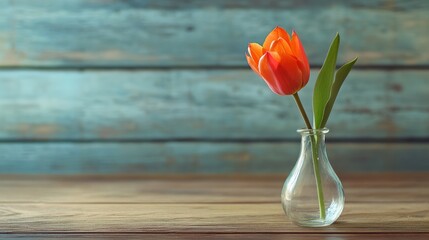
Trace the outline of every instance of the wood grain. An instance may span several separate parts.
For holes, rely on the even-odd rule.
[[[259,78],[250,70],[211,70],[120,71],[22,71],[0,71],[0,107],[2,114],[0,121],[0,139],[47,139],[51,140],[120,139],[144,140],[167,139],[206,139],[230,140],[299,139],[296,129],[303,127],[303,122],[291,97],[279,97],[271,92]],[[429,72],[425,70],[391,71],[367,70],[358,70],[351,73],[347,82],[341,90],[327,126],[332,128],[327,139],[392,139],[427,138],[429,131],[429,108],[427,104],[429,93]],[[316,72],[312,71],[312,78],[308,86],[301,91],[301,97],[310,114],[312,89]]]
[[[60,176],[0,176],[0,204],[54,203],[59,204],[109,204],[167,203],[194,204],[199,203],[214,204],[229,203],[233,204],[248,203],[278,203],[280,198],[280,191],[288,174],[270,174],[252,175],[247,174],[237,175],[150,175],[146,176],[136,175],[82,175]],[[344,186],[347,199],[347,203],[429,203],[429,173],[382,173],[340,174],[340,178]]]
[[[429,64],[427,39],[429,35],[427,25],[429,4],[424,0],[410,2],[406,0],[390,1],[353,1],[313,0],[303,3],[295,1],[270,1],[264,4],[257,1],[237,1],[231,2],[226,0],[205,2],[197,1],[152,0],[136,1],[96,1],[79,0],[66,3],[62,1],[34,1],[16,0],[0,2],[1,51],[2,55],[0,64],[4,66],[111,66],[245,66],[244,53],[249,42],[261,42],[266,34],[275,26],[280,24],[288,30],[295,29],[299,32],[313,65],[321,65],[330,41],[336,32],[340,32],[344,40],[341,51],[340,63],[359,55],[361,65],[425,65]]]
[[[154,143],[60,143],[0,143],[0,173],[39,174],[128,173],[245,173],[285,173],[291,170],[299,155],[300,142],[291,143],[278,142],[270,143],[246,143],[180,142]],[[328,143],[328,153],[330,161],[337,172],[409,171],[424,171],[429,169],[429,148],[427,143],[404,144],[400,143],[358,143]]]
[[[270,239],[275,240],[287,240],[291,239],[298,240],[359,240],[363,239],[370,240],[401,240],[405,239],[410,240],[428,240],[429,234],[423,233],[398,233],[382,234],[378,233],[372,234],[360,234],[356,233],[352,234],[330,233],[319,234],[285,233],[255,234],[235,234],[221,234],[213,233],[209,234],[199,233],[195,234],[191,233],[185,234],[181,233],[169,234],[150,234],[144,233],[140,234],[136,233],[130,234],[125,233],[107,234],[76,234],[65,233],[61,234],[0,234],[1,239],[32,239],[36,240],[43,239],[90,239],[94,240],[105,239],[135,239],[158,240],[162,237],[163,240],[190,240],[188,239],[216,240],[220,239],[233,240],[237,239],[250,240]]]
[[[280,203],[200,204],[80,204],[15,204],[9,203],[0,205],[1,227],[3,233],[62,232],[95,232],[106,233],[129,232],[164,233],[187,233],[236,232],[265,233],[269,232],[280,233],[298,233],[304,230],[288,221],[284,214]],[[348,203],[336,224],[322,229],[305,229],[305,232],[347,233],[351,231],[361,233],[384,232],[428,232],[429,226],[429,203],[415,203],[411,204],[397,203]]]
[[[395,233],[428,234],[429,224],[429,202],[420,200],[412,202],[402,202],[401,195],[406,195],[411,199],[422,190],[417,188],[405,194],[404,190],[413,185],[422,187],[428,182],[429,174],[413,174],[353,174],[344,177],[346,192],[359,192],[363,195],[355,201],[347,202],[344,212],[336,224],[325,228],[302,228],[294,225],[286,219],[279,202],[243,201],[228,202],[221,199],[211,202],[197,202],[195,196],[199,194],[206,195],[206,191],[213,185],[245,189],[249,194],[244,191],[241,197],[250,199],[257,194],[268,195],[272,194],[270,188],[261,188],[262,185],[276,185],[280,176],[260,176],[256,175],[228,176],[217,175],[209,176],[176,175],[172,176],[77,176],[61,177],[35,176],[31,177],[5,176],[1,177],[2,198],[8,196],[12,202],[0,201],[0,227],[2,234],[55,234],[101,234],[105,235],[116,234],[157,234],[161,237],[165,234],[173,235],[186,233],[199,235],[226,234],[242,234],[249,236],[253,234],[285,234],[275,236],[284,237],[288,234],[342,234]],[[130,194],[135,196],[128,199],[129,189],[145,185],[145,181],[160,182],[159,188],[144,187]],[[35,193],[29,202],[18,202],[27,190],[36,184]],[[187,197],[188,201],[176,202],[174,195],[161,195],[164,190],[176,191],[176,195]],[[382,190],[395,188],[399,191],[384,191],[384,198],[392,200],[383,203],[380,195],[372,195],[371,191]],[[161,200],[153,202],[134,202],[139,196],[148,195]],[[79,199],[79,202],[64,202],[52,201],[54,196],[60,198]],[[221,195],[226,190],[214,187],[212,191]],[[109,202],[111,197],[115,199],[122,198],[124,202]],[[170,202],[162,202],[165,198],[170,198]],[[75,191],[80,184],[82,190]],[[351,194],[352,198],[357,195]],[[427,188],[424,192],[428,194]]]

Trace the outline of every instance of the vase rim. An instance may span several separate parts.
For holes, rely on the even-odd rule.
[[[326,128],[318,129],[312,129],[302,128],[297,130],[297,132],[301,134],[302,135],[310,135],[325,134],[329,132],[329,129],[325,127]]]

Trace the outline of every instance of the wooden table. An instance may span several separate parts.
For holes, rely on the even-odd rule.
[[[344,183],[346,195],[346,204],[343,214],[334,225],[324,228],[303,228],[294,225],[284,216],[279,198],[280,192],[285,176],[261,175],[226,175],[124,176],[0,176],[0,239],[19,239],[169,239],[373,239],[429,239],[429,173],[419,173],[395,174],[353,174],[340,176]]]

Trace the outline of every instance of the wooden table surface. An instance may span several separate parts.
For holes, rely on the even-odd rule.
[[[0,239],[181,239],[373,239],[429,239],[429,173],[405,173],[399,174],[389,173],[387,174],[355,174],[341,175],[346,192],[346,204],[342,215],[334,225],[324,228],[304,228],[293,225],[284,215],[280,202],[280,192],[285,176],[273,175],[225,175],[113,176],[0,176]]]

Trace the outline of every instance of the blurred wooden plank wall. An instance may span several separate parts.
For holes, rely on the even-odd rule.
[[[16,0],[0,2],[0,137],[0,173],[74,173],[237,172],[288,172],[298,156],[299,141],[296,129],[303,125],[291,98],[275,96],[246,66],[244,55],[248,41],[262,42],[264,36],[276,25],[298,30],[314,68],[310,84],[301,94],[309,111],[313,82],[330,41],[337,30],[343,38],[340,63],[359,54],[358,69],[354,70],[341,92],[329,124],[331,131],[328,137],[330,158],[337,171],[395,171],[429,170],[429,26],[429,2],[404,0],[338,1],[334,0],[286,1],[265,1],[225,0],[209,1],[190,0],[94,1]]]

